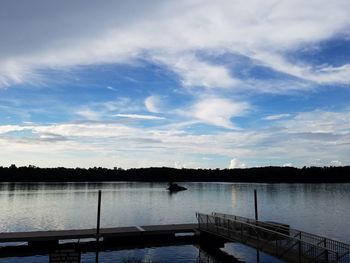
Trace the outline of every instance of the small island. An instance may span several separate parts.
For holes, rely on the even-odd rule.
[[[179,185],[175,183],[169,183],[168,186],[167,190],[169,190],[169,192],[176,192],[180,191],[187,190],[187,188]]]

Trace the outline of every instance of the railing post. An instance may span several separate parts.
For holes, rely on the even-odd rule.
[[[243,227],[242,223],[240,223],[241,231],[241,241],[243,241]]]
[[[99,261],[99,248],[100,230],[100,223],[101,205],[101,195],[102,193],[100,189],[98,192],[98,201],[97,218],[96,235],[96,250],[95,263],[98,263]]]
[[[276,234],[275,236],[275,253],[277,257],[278,255],[278,242]]]
[[[257,243],[256,256],[256,262],[259,263],[260,263],[260,250],[259,252],[260,244],[260,240],[259,231],[257,228],[255,232],[256,232],[257,239]]]
[[[255,213],[255,220],[258,221],[258,214],[257,199],[257,191],[258,190],[254,189],[254,199]]]
[[[214,220],[216,228],[217,233],[219,233],[219,223],[220,219],[215,217]]]
[[[324,243],[325,251],[326,263],[330,262],[329,261],[329,255],[327,247],[327,240],[328,239],[324,238]]]
[[[298,249],[299,263],[303,262],[302,261],[302,249],[301,242],[299,239],[298,244]]]

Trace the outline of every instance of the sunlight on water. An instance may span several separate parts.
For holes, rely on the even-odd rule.
[[[211,213],[213,211],[235,214],[248,217],[254,217],[253,191],[256,187],[258,192],[259,216],[260,220],[270,220],[290,224],[292,227],[344,241],[350,243],[350,230],[348,226],[350,195],[350,184],[323,184],[317,185],[305,184],[251,184],[211,183],[181,183],[189,190],[171,194],[167,192],[165,183],[122,183],[84,184],[0,184],[0,232],[65,229],[94,228],[96,224],[97,190],[102,189],[102,204],[101,227],[108,227],[178,223],[196,223],[195,212]]]

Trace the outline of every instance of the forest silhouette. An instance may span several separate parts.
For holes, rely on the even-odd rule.
[[[125,181],[158,182],[247,182],[270,183],[337,183],[350,182],[350,166],[336,167],[305,167],[301,168],[289,167],[263,167],[235,169],[178,169],[166,167],[137,168],[127,169],[116,168],[110,169],[100,167],[86,168],[66,168],[62,167],[52,168],[40,168],[32,165],[19,167],[12,165],[9,167],[0,167],[0,182],[102,182]]]

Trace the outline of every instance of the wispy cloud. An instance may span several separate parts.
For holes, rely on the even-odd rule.
[[[216,88],[229,88],[237,85],[239,81],[233,78],[228,68],[223,65],[216,65],[212,63],[201,60],[197,58],[193,55],[187,54],[164,54],[163,52],[162,56],[156,55],[156,61],[163,63],[168,66],[178,74],[181,78],[182,85],[186,87],[193,87]]]
[[[350,124],[348,120],[350,119],[350,111],[336,112],[320,110],[314,110],[314,111],[298,113],[295,117],[289,120],[284,120],[279,123],[290,132],[303,132],[326,133],[330,133],[345,134],[349,133],[350,129]]]
[[[270,115],[263,118],[265,120],[272,120],[270,121],[277,120],[287,118],[291,116],[290,114],[285,113],[283,114]]]
[[[184,86],[218,87],[222,88],[234,86],[237,82],[228,68],[220,63],[208,62],[200,54],[220,55],[224,53],[241,54],[272,68],[299,78],[319,83],[349,83],[349,65],[317,67],[304,61],[297,63],[290,63],[285,55],[286,51],[328,39],[334,36],[348,33],[350,22],[347,10],[350,9],[349,2],[344,0],[326,1],[304,1],[298,0],[278,2],[272,1],[207,1],[184,1],[168,2],[150,1],[146,3],[111,2],[102,5],[78,1],[73,5],[64,0],[56,3],[54,8],[41,0],[35,0],[30,6],[25,5],[20,8],[9,1],[3,1],[1,10],[7,10],[2,13],[0,23],[8,27],[1,27],[2,45],[0,54],[1,86],[7,86],[27,82],[37,78],[38,70],[45,68],[64,68],[79,65],[110,63],[129,63],[136,59],[149,59],[166,65],[179,75]],[[25,41],[12,32],[18,32],[29,38]],[[13,19],[12,13],[20,13],[20,19]],[[22,12],[30,8],[45,11]]]
[[[319,84],[342,84],[350,84],[350,64],[347,64],[337,67],[326,65],[309,65],[304,62],[299,62],[299,64],[293,63],[284,58],[282,54],[271,53],[264,51],[262,51],[251,56],[262,63],[267,66],[277,71],[285,73],[298,78],[313,82]]]
[[[75,112],[75,114],[76,114],[86,119],[91,120],[99,120],[101,116],[102,115],[98,112],[88,108],[82,108],[84,109],[80,109]]]
[[[226,168],[232,159],[231,167],[245,167],[264,165],[281,165],[291,163],[295,166],[314,165],[347,165],[350,152],[350,130],[348,123],[344,122],[344,118],[349,118],[349,112],[337,112],[314,111],[299,113],[287,120],[281,119],[275,121],[273,126],[264,129],[234,130],[230,129],[210,134],[195,133],[185,130],[181,127],[164,129],[160,126],[147,128],[134,126],[130,123],[126,124],[102,122],[71,123],[39,125],[12,125],[0,126],[0,148],[7,153],[3,160],[3,165],[11,164],[15,155],[21,164],[52,165],[80,165],[86,167],[102,162],[105,166],[114,167],[116,158],[120,167],[134,167],[158,165],[174,166],[174,161],[185,164],[189,167],[211,167],[220,166],[216,163],[210,163],[202,157],[218,155],[227,160],[219,167]],[[17,132],[16,136],[9,136],[8,133]],[[315,125],[310,125],[312,119]],[[75,158],[70,158],[73,153]]]
[[[346,57],[332,64],[320,45],[330,40],[348,38],[350,25],[349,0],[319,1],[288,0],[284,1],[229,0],[127,1],[106,0],[103,5],[97,2],[80,0],[73,1],[65,0],[51,2],[40,0],[24,1],[19,5],[10,0],[0,2],[0,36],[1,40],[0,59],[0,149],[6,153],[3,166],[16,160],[22,163],[86,166],[96,165],[115,166],[117,159],[120,166],[127,167],[185,164],[190,167],[228,166],[231,160],[231,167],[278,164],[309,165],[348,164],[347,158],[350,154],[350,109],[344,109],[348,92],[344,88],[350,86],[350,64]],[[301,50],[307,50],[323,59],[308,59]],[[310,94],[317,94],[311,104]],[[217,159],[209,164],[210,155]],[[42,84],[43,89],[32,89]]]
[[[113,91],[119,91],[116,89],[111,86],[107,86],[106,89]]]
[[[166,119],[163,117],[151,115],[147,115],[133,114],[116,114],[112,116],[118,117],[134,119],[151,120],[161,120]]]

